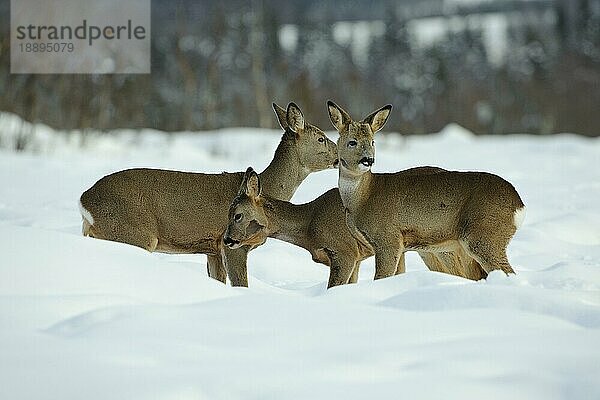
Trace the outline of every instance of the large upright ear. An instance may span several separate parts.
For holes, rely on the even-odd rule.
[[[352,121],[348,113],[332,101],[328,99],[327,103],[328,111],[330,119],[334,127],[340,132]]]
[[[364,118],[362,122],[369,124],[371,128],[373,133],[378,131],[383,128],[387,121],[392,109],[392,105],[388,104],[375,111]]]
[[[255,198],[261,195],[261,187],[260,180],[258,174],[254,171],[252,167],[248,167],[244,175],[240,188],[239,195],[245,195],[251,198]]]
[[[286,130],[288,127],[286,110],[279,106],[275,103],[272,103],[272,106],[275,113],[277,117],[279,123],[283,130]]]
[[[288,105],[286,115],[287,122],[290,130],[298,134],[299,133],[304,130],[305,124],[305,120],[303,114],[298,106],[295,103],[291,102]]]

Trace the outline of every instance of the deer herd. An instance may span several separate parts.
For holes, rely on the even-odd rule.
[[[498,176],[482,172],[457,172],[435,167],[418,167],[394,173],[375,173],[371,171],[375,158],[374,134],[384,127],[393,108],[388,104],[359,121],[353,120],[348,113],[331,101],[327,101],[327,108],[331,122],[340,135],[336,146],[322,130],[306,121],[299,107],[291,102],[285,110],[273,103],[273,108],[284,133],[270,164],[259,174],[249,167],[245,172],[210,174],[153,169],[129,169],[105,176],[81,195],[80,204],[84,236],[136,245],[151,252],[207,254],[207,275],[224,283],[228,276],[232,286],[248,286],[247,252],[265,243],[270,236],[306,249],[314,261],[330,267],[328,287],[357,282],[360,262],[375,255],[375,280],[405,272],[404,257],[405,251],[416,251],[430,270],[452,274],[474,280],[484,279],[493,270],[514,273],[506,255],[507,245],[523,220],[526,208],[512,184]],[[338,186],[304,205],[289,202],[297,188],[310,173],[338,167]]]

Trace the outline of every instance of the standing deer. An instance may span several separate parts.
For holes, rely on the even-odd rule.
[[[296,245],[309,251],[314,261],[331,267],[328,287],[357,282],[360,261],[374,254],[369,246],[365,246],[355,239],[346,226],[344,209],[337,188],[331,189],[309,203],[297,205],[261,194],[261,179],[252,168],[247,168],[237,196],[232,202],[229,212],[229,223],[223,239],[225,245],[232,250],[245,245],[259,245],[265,242],[268,237],[273,237]]]
[[[524,218],[525,205],[512,185],[498,176],[489,173],[442,171],[434,174],[372,173],[371,168],[375,161],[374,134],[385,126],[392,107],[387,105],[375,111],[359,122],[353,121],[348,113],[331,101],[327,103],[330,121],[340,134],[338,141],[339,171],[338,184],[342,201],[347,210],[347,221],[350,231],[370,244],[375,252],[376,264],[375,280],[404,272],[403,253],[408,250],[415,250],[426,255],[425,260],[429,267],[435,270],[460,268],[472,279],[479,279],[494,270],[501,270],[508,274],[514,272],[506,257],[506,247]]]
[[[131,244],[147,250],[169,253],[202,253],[208,256],[208,275],[225,283],[228,271],[233,286],[247,286],[246,269],[247,254],[251,247],[245,246],[234,250],[226,248],[223,252],[228,262],[224,263],[222,257],[222,235],[226,228],[229,204],[236,195],[244,173],[205,174],[153,169],[129,169],[105,176],[83,193],[80,199],[80,209],[83,220],[83,235],[92,237]],[[300,108],[291,102],[285,110],[273,103],[273,108],[280,124],[285,132],[268,167],[261,174],[265,192],[274,197],[289,200],[301,183],[310,173],[334,167],[337,162],[336,145],[318,128],[306,122]]]

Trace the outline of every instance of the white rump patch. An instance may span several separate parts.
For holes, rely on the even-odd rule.
[[[526,215],[526,208],[525,206],[521,208],[516,210],[515,210],[513,219],[515,227],[519,229],[523,223]]]
[[[94,223],[94,219],[90,212],[86,209],[85,209],[80,200],[79,203],[80,215],[81,213],[82,218],[86,220],[90,225],[93,225]]]

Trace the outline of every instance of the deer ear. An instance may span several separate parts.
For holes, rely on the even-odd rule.
[[[386,123],[388,119],[392,109],[392,105],[388,104],[375,111],[364,118],[362,122],[369,124],[373,132],[374,133],[378,131],[383,128]]]
[[[288,104],[286,115],[287,114],[286,118],[290,130],[297,134],[301,133],[304,129],[305,125],[305,120],[301,110],[295,103],[292,102]]]
[[[260,180],[258,174],[254,171],[252,167],[248,167],[248,168],[244,174],[242,182],[240,188],[239,195],[245,195],[249,197],[254,198],[260,196],[261,192],[261,187]]]
[[[255,234],[265,227],[256,220],[252,220],[248,225],[246,229],[246,234],[251,236]]]
[[[350,123],[351,119],[348,113],[332,101],[328,99],[327,104],[330,120],[335,128],[340,132]]]
[[[283,130],[286,130],[288,127],[287,118],[287,114],[286,110],[279,106],[275,103],[272,103],[272,106],[275,113],[277,117],[279,123]]]
[[[261,193],[261,187],[260,180],[258,174],[254,171],[253,170],[248,178],[246,186],[246,193],[249,197],[254,198],[259,197]]]

